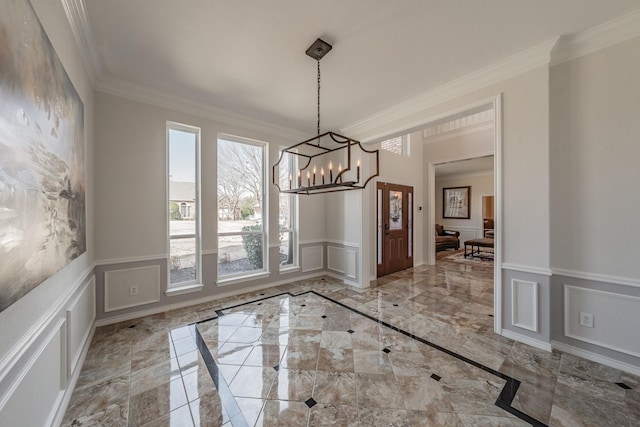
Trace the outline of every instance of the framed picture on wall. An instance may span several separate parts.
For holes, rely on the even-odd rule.
[[[443,188],[443,218],[462,219],[470,219],[471,199],[471,186],[466,186],[462,187],[455,187]]]

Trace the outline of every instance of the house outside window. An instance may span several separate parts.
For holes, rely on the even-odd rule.
[[[172,122],[167,122],[167,167],[168,193],[167,197],[168,207],[168,249],[169,253],[168,272],[168,288],[173,289],[195,284],[199,284],[201,275],[201,239],[199,211],[200,163],[200,129],[194,127]]]
[[[228,135],[219,135],[217,149],[218,161],[217,166],[218,232],[218,277],[224,280],[243,277],[267,270],[267,236],[265,226],[268,222],[266,215],[265,179],[266,173],[266,143],[259,141]]]

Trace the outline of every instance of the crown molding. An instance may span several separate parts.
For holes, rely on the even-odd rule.
[[[97,51],[97,47],[91,25],[87,16],[84,0],[61,0],[66,15],[78,47],[81,53],[82,60],[92,82],[95,82],[98,77],[102,74],[102,68]]]
[[[171,96],[161,91],[121,79],[109,77],[101,77],[96,80],[95,87],[97,91],[143,103],[177,111],[206,119],[218,121],[230,125],[267,133],[276,136],[294,140],[299,139],[307,139],[309,135],[293,129],[283,127],[237,114],[205,104],[199,103],[183,98]]]
[[[552,66],[592,53],[605,48],[628,40],[640,36],[640,9],[639,9],[576,34],[563,36],[560,38],[558,43],[552,52],[551,63]]]
[[[507,58],[487,66],[421,94],[366,118],[360,121],[341,129],[342,133],[350,135],[360,140],[367,140],[379,137],[379,133],[371,134],[383,127],[390,127],[396,121],[421,112],[438,105],[453,98],[458,97],[473,91],[499,82],[518,75],[535,68],[549,64],[552,50],[559,38],[554,38],[545,42],[520,52]]]

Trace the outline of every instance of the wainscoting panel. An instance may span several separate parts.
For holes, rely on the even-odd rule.
[[[156,265],[148,266],[106,271],[105,274],[104,284],[105,312],[107,312],[156,302],[160,301],[160,266]],[[132,292],[132,287],[136,288],[137,292]]]
[[[302,272],[306,272],[323,269],[324,267],[323,255],[324,247],[322,244],[317,246],[313,246],[303,247],[301,251],[302,255]]]
[[[512,309],[512,325],[521,328],[529,330],[534,332],[538,332],[538,283],[530,281],[516,279],[512,279],[511,283]]]
[[[67,340],[67,372],[70,377],[75,370],[82,355],[83,348],[92,330],[95,317],[95,276],[93,276],[82,292],[70,305],[66,312]]]
[[[347,266],[346,277],[350,279],[357,280],[357,251],[353,249],[347,249],[346,254],[347,252]]]
[[[328,269],[339,273],[345,273],[345,252],[344,248],[330,245],[327,248],[327,257],[328,261],[327,266]]]
[[[475,227],[462,227],[450,226],[452,227],[445,226],[445,229],[459,231],[460,233],[459,239],[462,247],[464,241],[482,237],[482,229]]]
[[[63,397],[66,386],[66,327],[64,319],[59,319],[45,339],[29,353],[30,357],[20,377],[7,390],[6,400],[0,401],[0,426],[46,426],[51,425]]]
[[[640,317],[636,314],[640,312],[640,297],[631,296],[598,290],[578,287],[564,284],[564,334],[569,337],[633,356],[640,357]]]

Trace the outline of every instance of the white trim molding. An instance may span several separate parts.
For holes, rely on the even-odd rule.
[[[237,289],[217,294],[199,298],[148,309],[97,320],[94,327],[99,327],[143,317],[178,309],[197,305],[225,298],[253,292],[291,283],[291,279],[285,279],[280,281],[267,283],[249,287]],[[294,280],[305,280],[323,276],[333,276],[323,271],[322,272],[314,273],[298,277]]]
[[[425,145],[435,143],[444,140],[450,139],[467,135],[471,135],[479,133],[485,131],[492,131],[494,128],[494,122],[487,122],[489,123],[478,124],[465,127],[458,129],[451,130],[444,132],[437,133],[432,135],[426,135],[426,129],[423,133],[423,142]]]
[[[429,109],[446,101],[521,74],[535,68],[549,64],[551,52],[557,42],[558,38],[553,38],[509,57],[440,86],[350,125],[341,129],[341,133],[351,136],[364,142],[374,140],[415,127],[423,125],[434,120],[426,122],[422,119],[414,124],[404,125],[399,129],[393,129],[392,124],[397,121]],[[384,128],[384,132],[379,131]]]
[[[357,243],[356,243],[345,241],[329,239],[327,239],[323,241],[327,243],[328,244],[334,244],[351,247],[359,248],[361,246]]]
[[[573,278],[582,279],[612,284],[635,287],[640,287],[640,279],[625,277],[608,275],[563,269],[553,268],[552,271],[553,275],[562,276]]]
[[[298,131],[273,124],[205,104],[192,101],[188,99],[170,95],[160,90],[112,77],[101,76],[96,80],[96,90],[105,93],[146,104],[181,112],[202,118],[221,122],[230,125],[267,133],[274,136],[288,138],[295,140],[305,140],[309,135]]]
[[[564,336],[635,357],[640,357],[640,322],[635,314],[640,311],[640,297],[633,296],[564,284]],[[589,328],[579,323],[583,311],[592,315],[595,320]],[[584,294],[591,294],[590,298]]]
[[[344,274],[345,270],[345,249],[342,247],[330,245],[327,248],[327,269],[335,272]]]
[[[511,294],[512,298],[511,305],[511,325],[517,327],[538,333],[538,324],[538,314],[539,284],[535,282],[517,279],[511,279]],[[521,314],[520,308],[524,308],[525,313]],[[527,304],[532,304],[527,308]]]
[[[531,346],[551,353],[553,346],[549,343],[545,342],[505,329],[502,329],[502,336]]]
[[[561,37],[552,52],[551,59],[551,66],[556,65],[597,51],[605,48],[640,36],[640,10],[636,10],[586,30],[580,33]]]
[[[105,271],[104,276],[104,309],[105,313],[109,312],[138,306],[153,303],[160,301],[160,266],[156,265],[138,267]],[[112,304],[110,296],[111,290],[118,286],[123,287],[129,285],[137,285],[141,296],[144,296],[143,287],[148,287],[144,285],[153,285],[152,292],[148,292],[148,298],[133,298],[135,295],[129,294],[129,303]],[[130,279],[125,279],[113,286],[111,282],[111,277],[120,274],[138,272],[148,270],[153,274],[153,281],[149,282],[145,284],[141,283],[129,283]],[[151,277],[150,275],[147,279]]]
[[[78,292],[81,286],[83,286],[93,272],[95,265],[91,265],[83,272],[67,294],[61,296],[49,306],[46,312],[34,323],[32,327],[23,334],[21,338],[16,344],[0,361],[0,383],[4,378],[11,371],[19,359],[30,349],[33,344],[48,326],[53,322],[55,317],[68,303],[69,298]]]
[[[93,84],[102,73],[102,67],[98,52],[94,34],[89,20],[83,0],[61,0],[66,15],[78,47],[81,53],[81,58]]]
[[[558,341],[552,340],[551,347],[565,353],[580,357],[607,366],[638,376],[640,376],[640,367],[620,361],[598,354],[572,346]]]
[[[301,248],[302,258],[302,273],[306,272],[320,270],[324,269],[324,260],[323,256],[324,250],[324,245],[318,245],[316,246],[309,246]],[[309,264],[309,260],[316,263]]]
[[[96,266],[100,266],[116,264],[121,264],[137,262],[157,261],[162,260],[168,260],[168,254],[156,254],[158,255],[153,255],[133,257],[129,257],[114,259],[97,260],[95,263]]]
[[[506,263],[502,263],[502,269],[519,272],[528,273],[546,276],[551,276],[552,272],[550,269],[539,267],[521,265],[521,264]]]

